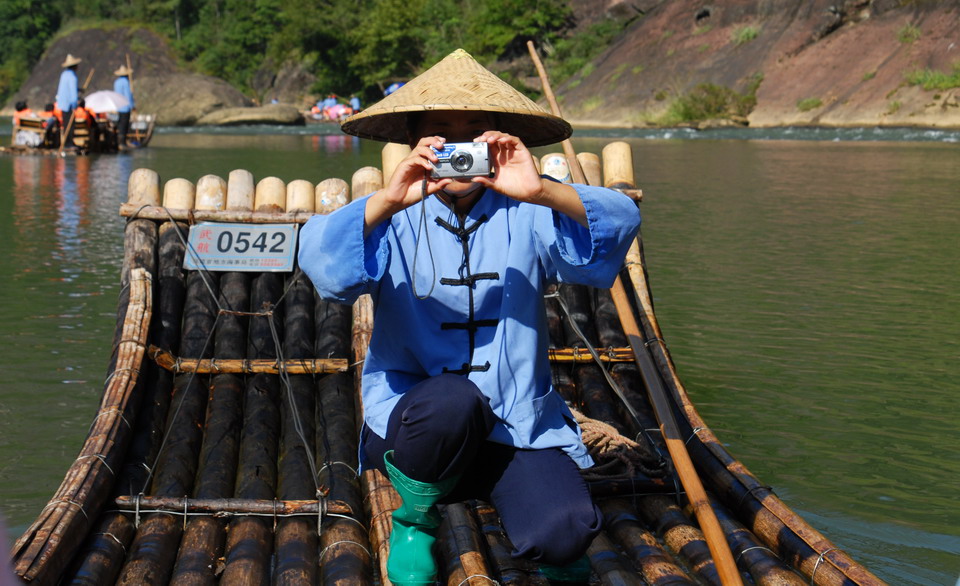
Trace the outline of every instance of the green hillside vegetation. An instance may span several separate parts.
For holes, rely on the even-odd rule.
[[[224,79],[257,100],[253,81],[258,72],[275,70],[289,61],[298,62],[317,77],[314,92],[356,93],[372,100],[382,95],[382,88],[392,82],[412,77],[460,46],[485,64],[525,54],[527,39],[552,50],[554,63],[570,55],[583,64],[605,46],[597,42],[594,33],[609,37],[611,24],[571,38],[572,13],[566,1],[464,0],[126,0],[5,0],[0,3],[0,98],[7,99],[17,89],[53,38],[79,28],[125,25],[146,27],[167,38],[185,68]]]

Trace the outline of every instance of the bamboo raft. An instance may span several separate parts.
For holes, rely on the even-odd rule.
[[[195,184],[177,177],[161,185],[156,172],[140,168],[131,175],[121,214],[128,218],[115,335],[102,400],[83,447],[53,498],[15,545],[12,554],[16,574],[29,584],[384,584],[391,514],[400,501],[386,477],[373,470],[357,474],[360,368],[372,328],[372,302],[365,296],[352,307],[323,302],[302,273],[185,271],[188,223],[203,220],[257,224],[300,223],[383,186],[402,151],[389,144],[384,150],[383,171],[371,166],[356,171],[350,185],[340,179],[283,182],[272,176],[255,183],[249,171],[235,170],[226,180],[208,174]],[[726,450],[698,414],[679,379],[654,315],[639,236],[618,278],[628,301],[629,317],[618,311],[613,292],[563,284],[547,297],[555,387],[575,409],[598,465],[586,478],[605,516],[604,530],[589,548],[593,584],[751,584],[883,584],[880,580],[808,525]],[[445,506],[437,553],[441,584],[549,584],[535,563],[509,557],[510,545],[491,504],[471,501]],[[674,433],[685,443],[736,565],[733,581],[720,572],[666,447]],[[626,190],[638,199],[629,145],[612,142],[599,155],[579,155],[588,182]],[[675,433],[657,421],[650,396],[659,388],[676,423]]]

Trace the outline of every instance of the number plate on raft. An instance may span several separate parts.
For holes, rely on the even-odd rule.
[[[242,224],[202,222],[191,227],[189,234],[189,248],[184,259],[184,267],[189,270],[203,269],[216,271],[287,272],[293,269],[298,231],[298,224]]]

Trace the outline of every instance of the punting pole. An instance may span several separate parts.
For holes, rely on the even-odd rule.
[[[161,449],[154,464],[151,487],[147,495],[185,497],[192,491],[195,479],[207,398],[206,382],[193,375],[185,374],[175,377],[173,390]],[[147,516],[140,525],[118,580],[119,584],[140,584],[154,580],[167,583],[172,571],[185,519],[163,514]],[[180,344],[180,349],[184,356],[197,357],[209,356],[213,349],[211,335],[217,314],[216,297],[219,283],[214,275],[193,271],[188,274]],[[193,185],[188,182],[179,181],[171,187],[171,191],[180,188],[189,192],[180,194],[180,199],[193,201],[199,207],[201,199],[192,195]],[[203,205],[216,205],[212,201]]]
[[[232,496],[237,465],[242,413],[241,406],[243,381],[236,374],[216,374],[212,379],[209,389],[206,417],[198,467],[197,484],[193,492],[196,499],[212,499]],[[224,546],[226,521],[212,516],[200,516],[187,521],[170,584],[210,583],[215,579]],[[219,358],[239,358],[244,356],[247,331],[247,317],[233,313],[220,313],[216,319],[213,355]],[[220,287],[219,308],[235,311],[247,311],[249,304],[249,273],[227,272],[220,275]],[[214,204],[230,208],[228,183],[218,176],[208,175],[198,181],[198,194],[215,193],[224,195],[214,198]]]
[[[312,375],[281,375],[280,403],[281,407],[281,430],[279,456],[279,476],[278,497],[285,500],[317,498],[315,451],[315,408],[316,399]],[[275,584],[311,584],[317,582],[318,525],[318,519],[290,518],[279,520],[275,534],[275,565],[273,578]],[[282,347],[283,359],[313,358],[314,337],[314,304],[312,284],[302,272],[296,271],[286,281],[282,305],[283,316]],[[295,205],[295,209],[286,208],[286,211],[314,211],[314,186],[303,180],[288,182],[284,206]]]
[[[368,585],[373,583],[373,562],[363,509],[363,499],[358,475],[357,406],[359,399],[354,390],[354,374],[349,372],[318,377],[316,385],[318,401],[317,412],[316,462],[319,468],[318,483],[327,493],[327,498],[347,503],[353,512],[352,518],[331,515],[325,519],[320,538],[320,583],[332,586]],[[326,301],[314,294],[314,309],[316,335],[313,356],[348,358],[351,353],[350,331],[352,322],[350,306]],[[317,185],[317,212],[328,213],[342,206],[349,200],[349,188],[344,180],[324,181]]]
[[[277,459],[280,428],[279,401],[280,385],[277,375],[257,374],[247,377],[244,390],[243,411],[243,426],[234,494],[237,498],[263,500],[276,498],[277,476]],[[228,530],[224,558],[224,571],[220,579],[222,584],[269,584],[270,567],[273,548],[273,519],[253,516],[232,519]],[[275,359],[279,356],[271,333],[280,329],[279,313],[250,317],[246,356],[251,359]],[[254,189],[252,175],[247,178],[236,172],[231,173],[228,190],[248,182],[253,191],[253,208],[258,211],[273,211],[279,196],[286,191],[282,181],[274,177],[263,178]],[[278,273],[263,272],[252,278],[249,309],[256,314],[271,306],[282,296],[283,282]]]
[[[667,395],[652,359],[645,345],[621,280],[618,276],[611,292],[621,318],[623,327],[632,347],[645,382],[666,443],[675,467],[705,535],[723,584],[733,586],[741,585],[742,581],[724,534],[711,508],[705,491],[677,428]],[[528,41],[527,46],[542,81],[545,94],[555,115],[560,116],[559,107],[553,95],[546,72],[537,54],[532,41]],[[585,179],[570,141],[564,139],[563,147],[576,182],[583,183]]]

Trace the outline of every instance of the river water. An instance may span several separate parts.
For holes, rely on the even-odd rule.
[[[728,448],[787,503],[834,542],[891,584],[954,585],[960,572],[960,408],[960,132],[790,129],[773,131],[577,131],[575,148],[597,152],[610,138],[626,138],[633,148],[638,182],[644,190],[643,237],[658,316],[681,377],[701,414]],[[50,498],[82,444],[99,400],[114,327],[123,224],[117,214],[131,170],[142,167],[157,169],[163,181],[249,169],[257,180],[272,174],[284,180],[344,177],[361,166],[378,163],[380,145],[339,135],[329,127],[294,129],[160,132],[148,149],[116,156],[65,158],[0,156],[0,510],[13,537],[23,531]]]

